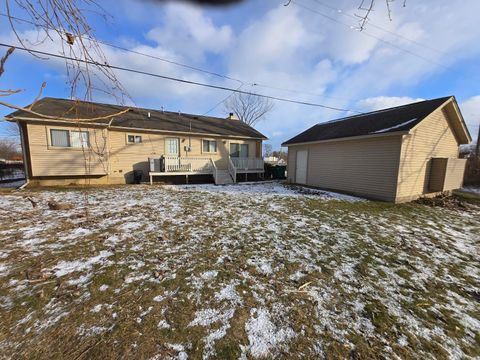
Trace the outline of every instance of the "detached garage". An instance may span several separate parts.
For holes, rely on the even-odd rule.
[[[363,114],[318,124],[287,141],[282,145],[288,147],[288,182],[343,192],[379,200],[394,202],[404,202],[413,200],[426,195],[433,195],[461,187],[466,161],[458,158],[460,144],[467,144],[471,142],[471,138],[454,97],[445,97]]]

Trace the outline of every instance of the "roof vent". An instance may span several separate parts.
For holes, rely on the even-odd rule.
[[[164,111],[164,106],[161,106],[161,110],[163,114]]]
[[[152,117],[151,116],[151,113],[149,111],[147,114],[148,118]]]

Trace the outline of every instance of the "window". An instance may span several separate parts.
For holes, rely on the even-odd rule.
[[[50,129],[51,141],[51,146],[58,147],[63,147],[82,148],[89,147],[89,131],[81,131],[54,129]]]
[[[216,153],[217,151],[217,142],[214,140],[202,140],[202,148],[204,153]]]
[[[142,143],[142,136],[138,135],[128,135],[127,138],[127,142],[130,144]]]
[[[230,145],[230,156],[232,157],[247,158],[249,153],[249,145],[247,144],[241,144],[233,143],[231,144]]]
[[[70,131],[70,137],[71,147],[78,148],[85,148],[89,146],[89,133],[86,131]]]
[[[166,141],[166,150],[168,155],[174,155],[178,156],[179,154],[179,139],[177,138],[167,138]]]
[[[68,130],[62,130],[52,129],[50,130],[51,138],[51,146],[64,147],[70,147],[69,132]]]

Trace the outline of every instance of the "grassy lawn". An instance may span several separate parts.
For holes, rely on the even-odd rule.
[[[42,190],[12,193],[2,192],[0,199],[0,358],[65,358],[224,359],[276,358],[433,359],[480,358],[480,203],[469,199],[464,208],[434,208],[417,204],[392,205],[317,192],[311,194],[274,183],[223,187],[205,186],[131,186],[98,188],[87,190]],[[50,211],[46,203],[49,199],[74,204],[73,209]],[[39,204],[34,209],[26,194]]]

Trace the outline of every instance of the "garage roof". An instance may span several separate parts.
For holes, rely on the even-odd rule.
[[[294,144],[326,140],[380,134],[386,134],[395,132],[408,131],[414,127],[435,110],[451,99],[455,100],[454,96],[449,96],[410,104],[362,114],[317,124],[282,144],[286,146]]]

